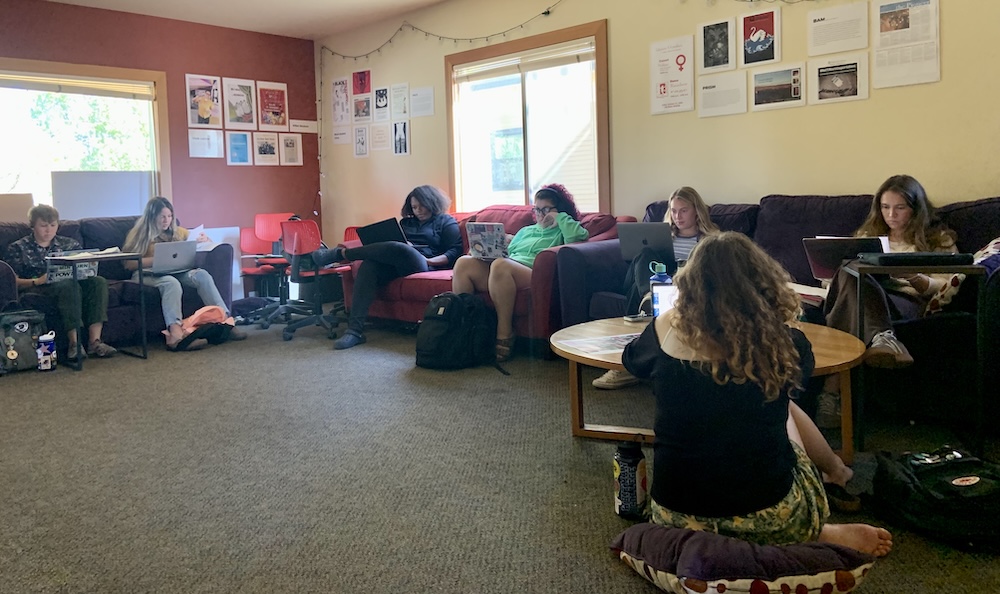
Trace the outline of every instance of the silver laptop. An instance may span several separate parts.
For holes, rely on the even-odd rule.
[[[73,269],[72,265],[59,265],[48,263],[46,274],[46,284],[72,279],[73,275]],[[83,280],[83,279],[96,276],[98,272],[98,261],[84,261],[77,262],[77,269],[76,280]],[[64,257],[94,251],[81,249],[79,250],[69,250],[61,252],[52,253],[51,257]]]
[[[480,260],[491,261],[495,259],[507,257],[506,242],[506,235],[503,223],[481,223],[471,222],[466,224],[466,228],[470,249],[470,255]]]
[[[150,272],[155,275],[173,274],[186,271],[195,267],[195,262],[197,245],[197,241],[179,241],[175,242],[160,242],[154,243],[153,263]]]
[[[631,261],[642,252],[643,248],[651,248],[659,255],[658,257],[668,259],[671,263],[675,260],[673,248],[671,226],[662,222],[641,222],[631,223],[624,222],[618,223],[617,228],[623,260]],[[668,270],[672,267],[668,266]]]

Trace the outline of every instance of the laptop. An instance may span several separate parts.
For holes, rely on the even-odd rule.
[[[655,317],[673,308],[678,295],[678,290],[676,286],[671,284],[657,282],[651,283],[652,303],[652,308],[653,316]]]
[[[944,266],[967,265],[973,264],[974,254],[964,253],[924,252],[895,252],[893,253],[863,253],[858,255],[861,263],[879,266]]]
[[[48,262],[46,274],[46,284],[67,280],[73,278],[73,269],[72,265],[56,265]],[[76,280],[83,280],[83,279],[96,276],[98,272],[98,262],[94,261],[81,261],[77,263],[77,269]],[[54,257],[62,257],[89,252],[92,250],[79,249],[81,250],[68,250],[61,252],[49,254]]]
[[[160,242],[154,243],[153,263],[150,272],[155,275],[164,275],[184,272],[195,267],[197,241],[177,241],[175,242]]]
[[[623,260],[632,261],[646,247],[653,249],[661,258],[668,259],[670,263],[675,261],[670,225],[662,222],[638,222],[634,223],[620,222],[617,226]]]
[[[877,237],[819,237],[802,239],[808,262],[814,278],[819,281],[830,281],[834,276],[845,260],[852,260],[858,258],[859,253],[883,253],[883,247],[882,240]]]
[[[471,222],[466,225],[467,236],[470,248],[470,255],[478,259],[486,261],[507,257],[506,240],[506,234],[503,223],[481,223]]]
[[[406,243],[407,241],[397,218],[389,218],[357,229],[358,237],[363,245],[368,245],[383,242],[394,241]]]

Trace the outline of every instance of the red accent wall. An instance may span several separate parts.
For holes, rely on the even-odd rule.
[[[289,211],[317,220],[312,209],[319,210],[318,135],[303,134],[303,167],[249,167],[227,166],[224,159],[193,159],[188,157],[185,73],[203,74],[287,83],[290,119],[316,120],[314,46],[311,41],[37,0],[0,0],[0,56],[14,58],[152,70],[167,72],[172,196],[178,218],[187,225],[252,227],[254,213]]]

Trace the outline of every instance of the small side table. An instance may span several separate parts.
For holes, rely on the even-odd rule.
[[[857,279],[857,301],[859,305],[857,315],[858,339],[865,342],[864,319],[864,312],[860,305],[863,301],[866,284],[863,280],[864,276],[875,275],[950,274],[959,273],[978,277],[977,310],[976,316],[977,336],[976,395],[977,409],[974,413],[976,418],[975,443],[971,449],[977,453],[981,453],[983,443],[983,421],[985,392],[984,377],[985,346],[982,337],[979,313],[982,309],[985,292],[986,270],[983,266],[973,265],[927,266],[892,266],[870,265],[854,261],[843,266],[843,270]],[[861,365],[859,381],[860,388],[855,399],[855,442],[860,450],[864,448],[863,418],[865,394],[867,390],[866,373]]]
[[[45,259],[52,264],[59,265],[67,265],[72,267],[72,278],[77,279],[77,267],[80,262],[137,261],[140,304],[141,352],[134,352],[127,349],[118,349],[121,353],[131,356],[144,359],[148,359],[148,344],[146,332],[146,312],[145,293],[143,289],[143,279],[144,275],[142,261],[143,254],[131,252],[115,252],[117,253],[99,254],[92,255],[84,258],[51,256]],[[82,345],[87,336],[85,327],[81,327],[78,331],[76,362],[67,364],[75,370],[80,372],[83,368]]]

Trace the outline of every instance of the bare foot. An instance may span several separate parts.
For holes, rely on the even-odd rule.
[[[823,526],[818,541],[837,544],[849,547],[859,551],[879,557],[885,556],[892,550],[892,536],[888,531],[882,528],[864,524],[827,524]]]

